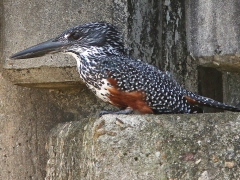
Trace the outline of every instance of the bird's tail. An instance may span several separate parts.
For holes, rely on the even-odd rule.
[[[187,92],[187,95],[185,97],[188,102],[192,105],[194,106],[195,105],[210,107],[219,109],[231,111],[236,112],[240,112],[240,107],[236,107],[236,106],[229,105],[213,100],[213,99],[198,95],[195,94],[190,92]]]

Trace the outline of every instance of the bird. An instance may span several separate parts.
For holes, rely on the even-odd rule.
[[[166,71],[162,71],[155,67],[147,63],[135,58],[129,56],[124,45],[123,37],[117,27],[110,23],[104,22],[92,22],[76,26],[65,31],[56,37],[42,43],[33,46],[19,52],[11,56],[10,59],[23,59],[40,57],[49,54],[61,52],[72,55],[77,60],[77,69],[81,79],[86,85],[97,97],[106,102],[118,107],[120,111],[101,111],[101,115],[106,114],[129,114],[136,112],[143,114],[179,114],[202,113],[201,107],[206,106],[224,110],[240,112],[240,108],[222,103],[209,98],[198,95],[183,88],[172,76],[170,72]]]

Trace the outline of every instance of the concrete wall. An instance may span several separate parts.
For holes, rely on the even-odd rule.
[[[239,35],[240,37],[239,20],[240,12],[239,10],[240,6],[240,2],[233,0],[228,2],[221,0],[210,0],[212,1],[203,0],[190,1],[186,1],[187,27],[188,25],[187,31],[188,37],[187,35],[188,48],[193,56],[199,57],[200,64],[205,65],[217,67],[221,69],[234,70],[239,71],[239,67],[240,65],[239,60],[240,48]]]
[[[175,116],[107,116],[97,120],[97,116],[100,110],[114,108],[97,99],[78,78],[74,58],[63,55],[52,55],[41,58],[15,61],[7,59],[10,55],[25,48],[54,37],[65,29],[81,23],[92,21],[107,21],[113,23],[119,27],[123,34],[129,54],[148,62],[164,70],[169,70],[184,87],[195,92],[201,89],[204,95],[221,99],[231,104],[238,104],[240,99],[239,86],[239,24],[237,18],[239,14],[239,1],[235,0],[229,2],[213,0],[209,1],[177,1],[166,0],[138,1],[134,0],[92,1],[85,0],[57,1],[45,0],[41,1],[11,0],[2,0],[0,4],[1,12],[0,26],[1,38],[0,115],[0,179],[55,179],[129,179],[157,179],[220,179],[224,177],[228,179],[236,179],[239,175],[239,148],[238,133],[239,119],[238,114],[214,114]],[[220,86],[212,85],[209,90],[205,79],[209,79]],[[207,75],[203,72],[213,73],[212,68],[220,70],[216,76]],[[198,71],[199,64],[206,70]],[[215,77],[221,77],[221,84]],[[218,93],[209,94],[209,91]]]
[[[186,0],[185,4],[186,8],[186,37],[188,50],[191,56],[197,64],[202,66],[201,70],[198,73],[198,90],[203,95],[231,104],[239,104],[239,94],[240,64],[239,52],[240,42],[239,40],[240,34],[239,18],[240,14],[240,2],[237,0],[228,1],[220,0],[196,0],[194,1]],[[216,75],[216,70],[219,70],[217,77]],[[210,112],[214,112],[211,109]]]

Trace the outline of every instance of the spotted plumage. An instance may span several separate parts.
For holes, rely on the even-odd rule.
[[[169,72],[162,72],[155,67],[139,60],[130,57],[126,55],[122,38],[116,27],[108,23],[97,22],[95,23],[90,23],[74,27],[64,32],[55,38],[22,51],[10,57],[13,59],[18,59],[38,57],[50,53],[61,52],[71,54],[77,61],[77,68],[81,78],[86,84],[100,99],[113,105],[117,106],[123,110],[117,113],[129,113],[134,110],[144,114],[149,113],[191,113],[196,112],[196,106],[208,106],[233,111],[240,111],[239,108],[221,103],[208,98],[197,95],[184,89],[174,80]]]

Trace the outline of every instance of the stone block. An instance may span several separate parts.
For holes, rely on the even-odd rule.
[[[221,0],[212,0],[210,1],[206,0],[202,0],[192,1],[188,0],[186,3],[186,23],[187,41],[188,51],[195,57],[199,60],[199,64],[206,66],[214,67],[223,70],[239,72],[240,68],[240,44],[239,40],[240,28],[239,20],[240,12],[240,4],[238,0],[227,1]]]
[[[47,167],[47,174],[46,179],[94,179],[98,180],[103,179],[107,180],[114,179],[147,179],[151,180],[156,179],[162,180],[177,179],[237,179],[240,175],[239,167],[240,157],[239,147],[240,147],[239,135],[240,131],[240,117],[239,113],[220,113],[218,114],[175,115],[161,115],[157,116],[151,115],[142,116],[138,115],[106,115],[95,121],[91,118],[89,121],[69,122],[60,125],[52,129],[47,146],[49,157]]]

